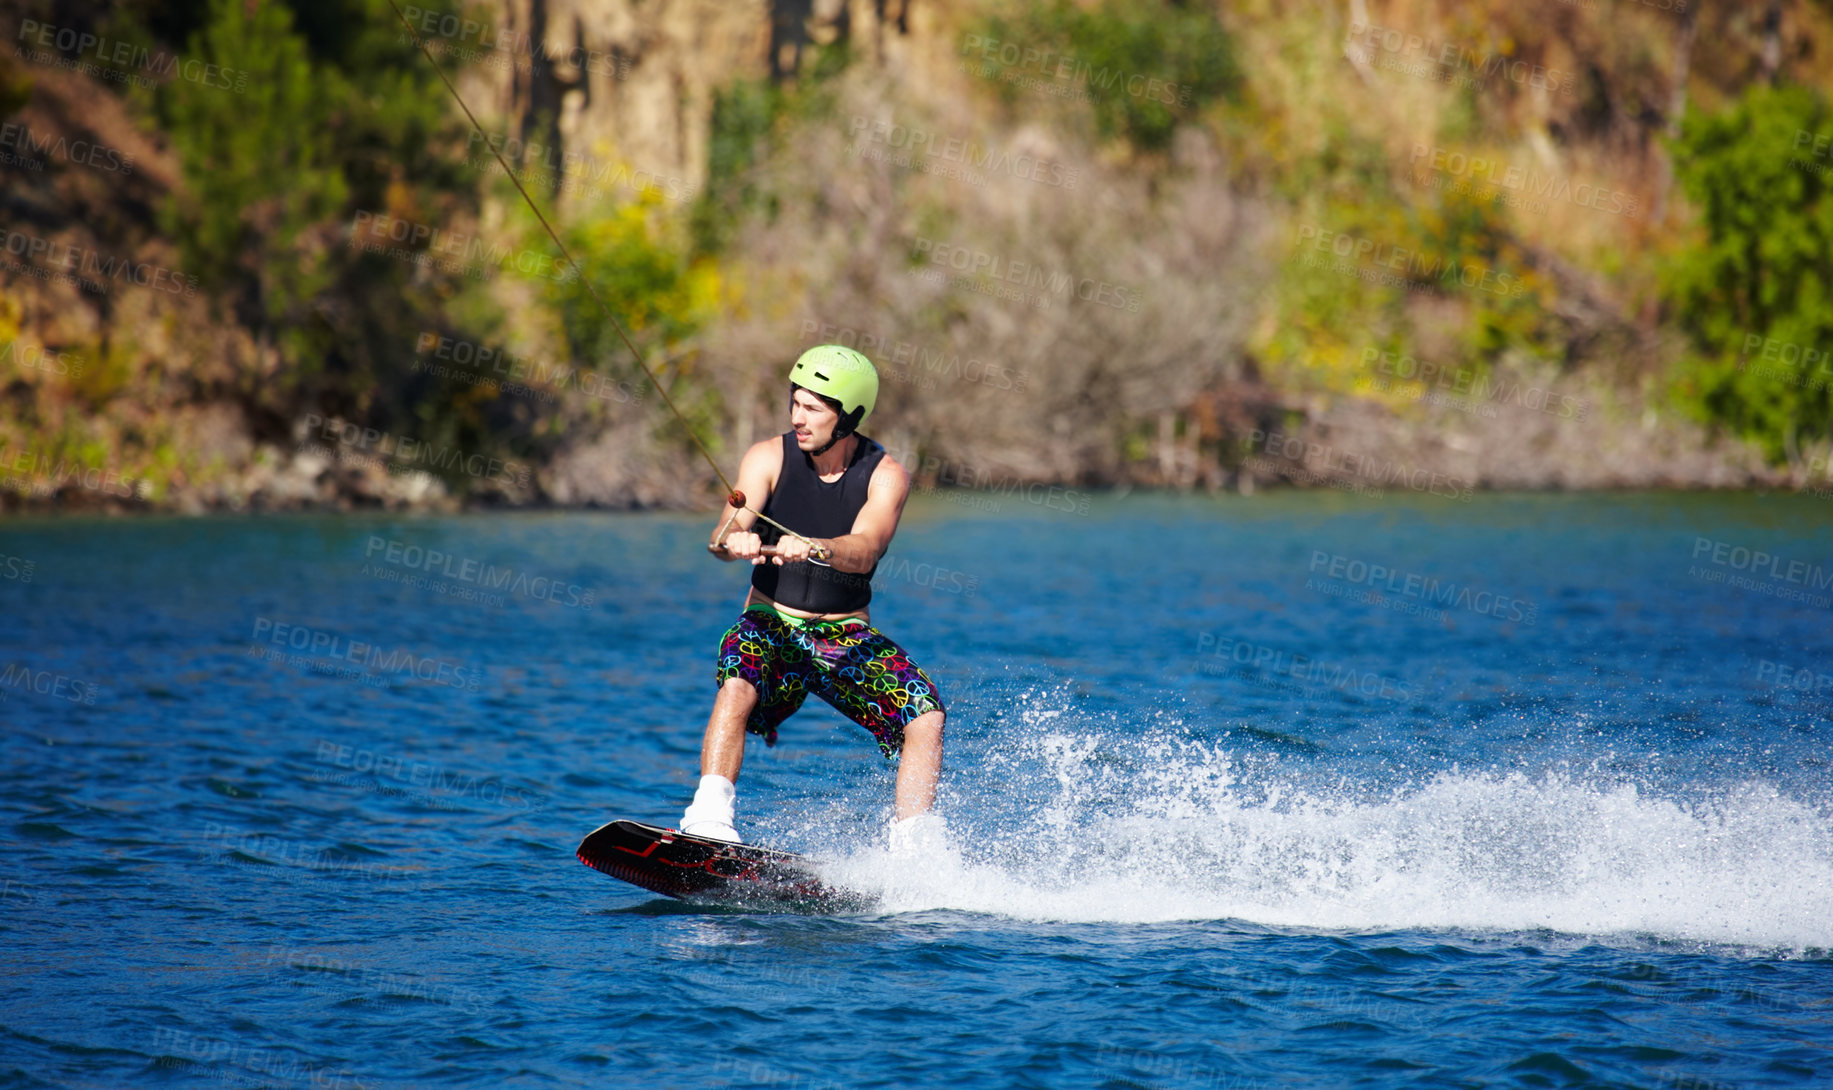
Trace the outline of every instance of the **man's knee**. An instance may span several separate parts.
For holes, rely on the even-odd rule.
[[[938,709],[924,714],[911,721],[904,729],[906,744],[916,742],[920,744],[933,743],[939,744],[944,736],[945,726],[945,713]]]
[[[756,704],[759,698],[759,692],[755,685],[738,676],[734,676],[725,680],[720,687],[719,696],[722,701],[736,701],[741,706],[748,709]]]

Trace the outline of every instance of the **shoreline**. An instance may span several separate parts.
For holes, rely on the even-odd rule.
[[[0,527],[12,520],[76,518],[197,518],[360,516],[509,516],[579,514],[703,514],[721,509],[717,490],[707,490],[699,503],[562,503],[544,499],[525,503],[467,502],[380,504],[363,497],[340,496],[340,502],[238,505],[140,501],[63,503],[39,499],[21,505],[0,494]],[[1275,481],[1258,483],[1249,488],[1174,487],[1128,482],[1075,485],[1044,481],[1026,482],[1030,486],[1072,489],[1102,505],[1138,496],[1158,500],[1197,499],[1244,502],[1309,494],[1354,498],[1371,508],[1391,506],[1390,500],[1406,500],[1405,491],[1349,490],[1316,474],[1307,474],[1318,482]],[[1419,492],[1417,502],[1423,506],[1465,506],[1483,499],[1534,497],[1727,496],[1833,501],[1833,488],[1788,487],[1771,484],[1726,485],[1655,483],[1627,483],[1621,485],[1476,487],[1468,498],[1450,499]],[[1000,495],[987,490],[927,484],[912,489],[911,504],[969,508],[969,514],[999,514],[1043,505],[1025,502],[974,505],[963,502],[966,497]]]

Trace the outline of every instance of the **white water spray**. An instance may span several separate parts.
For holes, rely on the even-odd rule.
[[[1014,788],[1036,807],[1017,823],[955,818],[952,850],[916,864],[863,850],[833,865],[833,878],[879,892],[888,911],[952,909],[1039,920],[1139,922],[1218,918],[1319,930],[1451,929],[1489,932],[1535,930],[1796,949],[1833,947],[1833,831],[1824,808],[1790,798],[1761,781],[1657,795],[1639,786],[1558,775],[1446,772],[1421,785],[1372,800],[1248,775],[1225,744],[1054,731],[1045,729],[1006,762],[1030,769]]]

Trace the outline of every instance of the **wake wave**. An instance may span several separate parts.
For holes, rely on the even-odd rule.
[[[1761,782],[1748,782],[1686,798],[1662,797],[1631,784],[1598,784],[1562,775],[1443,773],[1423,785],[1370,801],[1240,773],[1240,762],[1224,745],[1055,733],[1038,736],[1014,763],[1028,767],[1030,782],[1017,790],[1037,807],[1020,820],[954,820],[951,850],[912,864],[876,849],[858,852],[829,868],[842,883],[880,892],[889,911],[955,909],[1042,920],[1139,922],[1222,918],[1309,929],[1362,931],[1410,928],[1632,935],[1773,949],[1833,947],[1833,829],[1824,813]]]

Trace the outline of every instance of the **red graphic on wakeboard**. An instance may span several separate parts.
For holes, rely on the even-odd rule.
[[[824,884],[812,863],[804,857],[763,847],[712,840],[633,821],[617,820],[600,827],[583,840],[575,853],[580,861],[606,874],[648,890],[676,898],[699,901],[766,904],[802,903],[826,907],[860,907],[871,902],[864,895]]]

